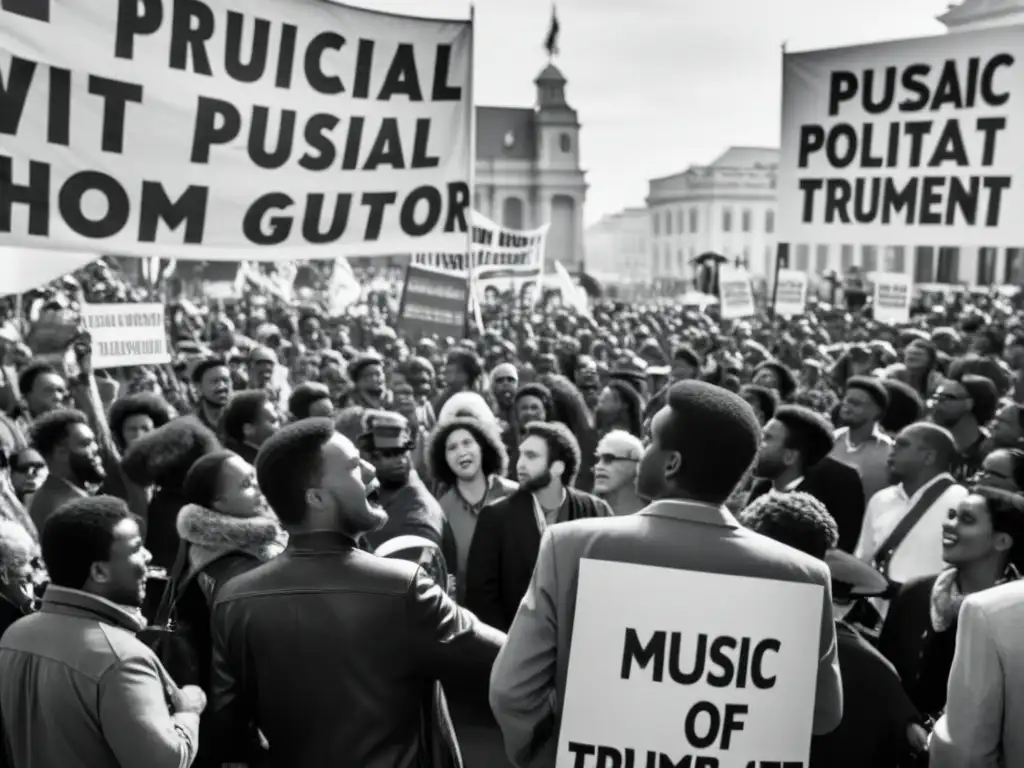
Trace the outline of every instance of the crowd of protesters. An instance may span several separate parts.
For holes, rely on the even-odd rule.
[[[985,663],[978,633],[1003,631],[995,615],[1024,607],[1024,456],[1024,326],[1010,298],[966,295],[917,312],[899,327],[876,322],[869,311],[811,301],[805,314],[788,320],[765,314],[734,321],[665,301],[644,305],[598,300],[586,316],[544,297],[535,308],[504,302],[483,308],[485,327],[466,338],[405,339],[397,333],[394,296],[373,292],[343,317],[253,294],[213,307],[171,302],[168,331],[176,356],[167,366],[94,371],[91,339],[76,325],[76,306],[88,301],[141,301],[148,295],[102,263],[22,298],[4,333],[0,391],[0,765],[24,768],[63,766],[357,766],[361,768],[547,766],[557,733],[545,711],[530,713],[516,690],[530,674],[521,639],[551,527],[592,531],[637,514],[672,488],[720,511],[723,526],[742,526],[818,562],[832,593],[810,766],[877,766],[967,766],[1024,764],[1023,738],[1012,730],[1002,669],[1024,667],[1024,649],[1008,646],[1015,659]],[[34,323],[67,328],[61,354],[40,357]],[[838,664],[842,685],[827,682],[831,664]]]

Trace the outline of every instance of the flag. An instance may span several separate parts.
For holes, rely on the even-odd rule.
[[[362,287],[347,258],[341,256],[335,260],[327,296],[327,311],[333,317],[339,317],[351,306],[358,302],[362,295]]]
[[[556,7],[553,4],[550,28],[545,43],[545,48],[550,58],[559,54],[558,43],[558,38],[560,30],[560,25],[558,20]]]

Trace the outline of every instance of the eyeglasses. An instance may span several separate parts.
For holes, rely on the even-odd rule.
[[[638,462],[639,459],[631,457],[618,456],[613,454],[597,454],[596,459],[599,464],[606,464],[610,465],[619,462]]]
[[[46,469],[46,463],[29,463],[31,464],[19,465],[12,465],[11,470],[14,472],[28,474],[36,474],[41,472]]]

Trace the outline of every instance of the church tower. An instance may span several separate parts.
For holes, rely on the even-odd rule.
[[[946,12],[937,18],[944,24],[949,32],[963,32],[1024,23],[1024,0],[964,0],[959,4],[950,6]]]
[[[581,128],[576,110],[567,103],[565,88],[567,80],[554,63],[549,63],[536,79],[537,97],[535,117],[536,145],[536,176],[538,180],[538,204],[542,220],[550,222],[546,251],[546,261],[549,269],[556,260],[561,262],[571,274],[583,269],[583,211],[587,187],[584,172],[580,167],[579,137]]]

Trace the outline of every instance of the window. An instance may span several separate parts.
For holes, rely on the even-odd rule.
[[[1006,250],[1006,258],[1003,283],[1018,285],[1024,283],[1024,249],[1020,248],[1010,248]]]
[[[698,230],[698,209],[695,207],[689,210],[689,233],[696,233]]]
[[[566,133],[562,133],[559,138],[559,144],[560,148],[563,153],[567,153],[571,151],[572,145],[572,141],[570,136]]]
[[[827,271],[829,267],[829,245],[816,245],[815,265],[815,269],[818,274],[821,274]]]
[[[996,264],[998,252],[996,248],[987,247],[979,248],[978,255],[977,283],[981,286],[990,286],[995,284],[996,280]]]
[[[663,253],[663,275],[667,276],[671,274],[672,270],[671,261],[671,252],[669,247],[665,246]]]
[[[722,214],[722,230],[727,233],[732,231],[732,210],[729,208],[724,208]]]
[[[775,224],[775,213],[771,210],[766,211],[765,224],[765,229],[766,233],[770,234],[774,234]]]
[[[808,272],[810,265],[810,247],[806,244],[798,244],[796,247],[796,254],[795,269],[799,271]]]
[[[743,246],[743,254],[741,263],[744,269],[750,269],[750,246]]]
[[[901,274],[905,272],[905,246],[891,246],[884,248],[883,271],[891,273]]]
[[[742,212],[742,231],[746,233],[751,232],[752,226],[752,212],[748,209],[744,209]]]
[[[843,275],[847,274],[854,263],[854,246],[850,245],[841,245],[841,271]]]
[[[673,235],[673,218],[671,210],[666,210],[665,215],[665,231],[666,235]]]
[[[878,270],[878,255],[877,246],[869,245],[864,245],[861,251],[861,264],[865,272],[873,272]]]
[[[938,261],[935,278],[936,282],[950,285],[959,283],[959,248],[943,247],[939,249]]]
[[[677,233],[682,234],[685,232],[685,216],[683,210],[679,209],[677,212],[677,225],[676,229]]]
[[[933,282],[935,248],[928,246],[920,246],[915,248],[915,259],[914,282],[918,284]]]
[[[683,249],[679,248],[677,252],[677,274],[681,276],[686,273],[686,268],[685,257]]]

